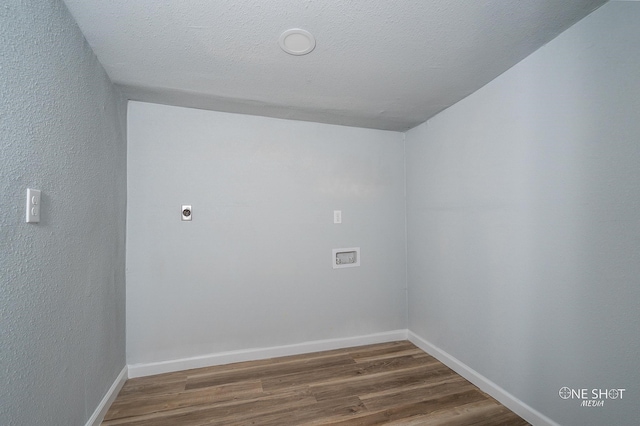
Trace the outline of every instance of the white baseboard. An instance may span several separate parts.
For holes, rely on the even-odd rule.
[[[408,331],[408,340],[446,365],[460,375],[497,400],[505,406],[533,425],[538,426],[560,426],[560,425],[506,391],[496,384],[443,350],[439,348],[410,331]]]
[[[128,368],[126,365],[119,374],[97,407],[92,415],[87,422],[85,426],[99,426],[103,420],[109,408],[115,399],[128,378]]]
[[[133,364],[128,366],[128,373],[130,378],[140,377],[164,373],[231,363],[264,359],[321,351],[345,348],[349,347],[388,342],[399,340],[407,340],[407,330],[403,329],[367,335],[307,342],[289,345],[224,352],[173,360],[158,362]]]

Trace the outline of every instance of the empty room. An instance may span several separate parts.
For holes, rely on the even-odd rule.
[[[0,8],[0,426],[231,425],[639,425],[640,412],[640,1],[606,0],[111,0],[6,0]]]

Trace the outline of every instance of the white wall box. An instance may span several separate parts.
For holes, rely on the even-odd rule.
[[[360,266],[360,247],[355,247],[351,248],[332,249],[332,263],[334,269]]]

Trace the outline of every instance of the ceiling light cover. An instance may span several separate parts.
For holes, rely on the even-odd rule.
[[[295,29],[290,29],[282,33],[279,39],[279,46],[287,53],[298,56],[310,53],[315,47],[316,42],[312,34],[307,31],[302,29],[294,28]]]

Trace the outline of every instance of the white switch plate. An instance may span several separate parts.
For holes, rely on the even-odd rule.
[[[341,210],[334,210],[334,224],[341,224],[342,222]]]
[[[31,189],[28,188],[27,191],[26,216],[26,223],[36,223],[40,222],[40,212],[41,194],[41,190]]]

